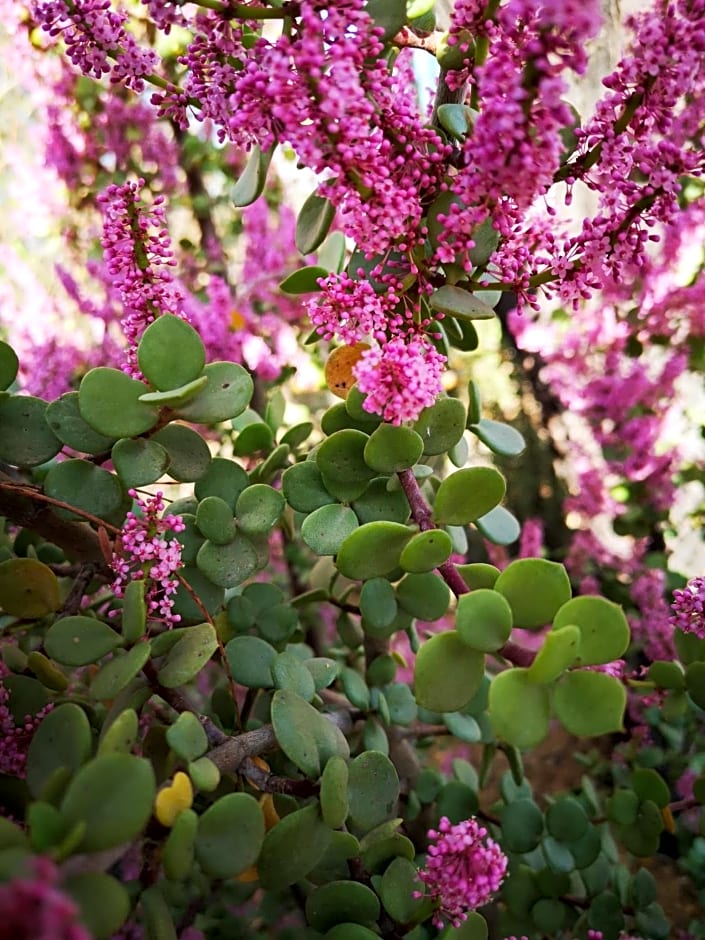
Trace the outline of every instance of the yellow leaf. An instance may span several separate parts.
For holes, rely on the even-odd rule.
[[[182,812],[191,807],[193,800],[193,789],[190,778],[184,772],[177,772],[171,784],[161,789],[157,794],[155,802],[155,815],[159,822],[166,827],[171,827]]]
[[[346,399],[350,390],[355,383],[355,378],[352,371],[354,367],[361,358],[365,350],[369,349],[369,343],[359,342],[352,345],[337,347],[331,354],[326,362],[324,371],[326,384],[329,390],[338,397]]]

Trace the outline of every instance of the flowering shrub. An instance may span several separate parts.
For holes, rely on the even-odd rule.
[[[18,241],[0,246],[3,340],[0,344],[0,808],[0,935],[19,940],[217,940],[221,938],[657,940],[705,936],[705,921],[671,887],[703,897],[705,642],[702,575],[672,561],[680,522],[697,526],[701,505],[683,511],[681,494],[703,481],[694,401],[703,365],[702,277],[705,2],[659,2],[626,21],[626,46],[591,113],[580,116],[572,105],[604,30],[598,0],[457,0],[446,25],[431,1],[0,0],[8,56],[34,108],[33,128],[57,228],[55,272],[29,267]],[[435,64],[435,100],[420,107],[422,56]],[[488,369],[482,356],[494,326],[503,357]],[[584,772],[553,777],[574,750]],[[313,191],[298,197],[299,169]],[[656,880],[653,859],[671,874]]]

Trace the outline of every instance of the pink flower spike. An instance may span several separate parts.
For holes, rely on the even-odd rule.
[[[419,872],[419,877],[438,906],[432,922],[440,929],[444,927],[444,918],[457,928],[467,917],[467,913],[488,903],[501,886],[506,872],[508,861],[498,844],[487,836],[487,831],[473,818],[452,825],[447,817],[441,817],[438,830],[429,830],[428,837],[431,842],[428,849],[426,867]]]

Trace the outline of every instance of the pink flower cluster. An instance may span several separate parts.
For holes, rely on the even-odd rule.
[[[705,639],[705,577],[700,576],[691,579],[683,589],[678,589],[673,592],[672,615],[669,622],[672,626],[685,632],[693,634],[701,639]]]
[[[144,180],[119,185],[111,184],[97,199],[103,214],[103,235],[101,240],[108,271],[121,295],[124,311],[121,323],[128,342],[127,359],[124,370],[137,379],[141,374],[137,365],[137,344],[146,327],[162,313],[172,313],[183,317],[183,296],[169,269],[176,264],[167,229],[164,197],[156,196],[149,207],[145,206],[140,198]]]
[[[9,706],[10,694],[0,678],[0,773],[19,778],[24,778],[28,747],[40,723],[45,716],[54,706],[50,703],[33,716],[26,715],[20,724],[16,724],[15,719]],[[7,670],[3,665],[0,671],[0,675],[8,675]]]
[[[18,876],[0,886],[0,937],[10,940],[91,940],[91,935],[80,922],[77,904],[58,887],[59,873],[53,862],[48,857],[38,856],[32,860],[32,876]]]
[[[178,579],[173,576],[182,567],[181,554],[182,546],[176,538],[167,538],[166,534],[184,531],[185,527],[181,517],[168,514],[159,518],[165,507],[162,493],[158,492],[153,496],[143,500],[133,489],[128,494],[135,499],[142,514],[128,512],[110,565],[117,576],[111,588],[117,597],[123,597],[127,585],[130,581],[146,579],[145,599],[149,618],[161,621],[170,627],[180,621],[180,616],[172,612],[174,602],[173,597],[178,587]]]
[[[143,91],[144,77],[153,71],[157,61],[157,55],[153,50],[140,47],[135,38],[124,26],[128,18],[126,11],[114,11],[110,0],[36,0],[31,5],[31,11],[37,23],[53,37],[61,36],[66,46],[66,54],[76,68],[88,76],[99,78],[109,73],[113,82],[124,81],[127,86],[138,92]]]
[[[427,851],[426,867],[419,872],[419,877],[426,887],[428,893],[439,905],[432,922],[440,929],[444,926],[444,918],[457,927],[467,918],[467,913],[485,905],[500,888],[507,869],[508,861],[498,844],[487,837],[487,832],[473,817],[454,825],[445,817],[441,817],[438,830],[429,830],[428,837],[431,842]],[[417,897],[423,896],[417,891]]]

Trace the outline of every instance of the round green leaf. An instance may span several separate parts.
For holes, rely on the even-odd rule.
[[[506,597],[513,612],[514,626],[529,629],[537,629],[550,622],[563,604],[570,600],[571,594],[570,582],[564,567],[560,564],[542,559],[517,559],[509,564],[501,573],[495,582],[494,589]],[[559,625],[565,625],[565,621]]]
[[[217,545],[225,545],[232,541],[237,533],[237,527],[231,508],[224,500],[217,496],[207,496],[199,502],[196,518],[196,524],[202,536]]]
[[[27,783],[32,794],[37,798],[41,795],[46,783],[59,768],[65,768],[72,772],[78,769],[90,756],[92,748],[92,735],[89,723],[84,710],[74,703],[64,703],[57,706],[44,717],[32,738],[28,748],[26,769]]]
[[[530,852],[538,846],[544,829],[544,823],[543,816],[539,808],[533,800],[521,798],[502,807],[501,816],[503,839],[503,846],[509,851],[522,854]]]
[[[649,666],[648,675],[648,679],[653,682],[660,688],[672,690],[681,690],[685,689],[685,677],[683,669],[680,663],[662,660],[654,662]]]
[[[583,837],[575,842],[571,843],[570,848],[575,863],[575,867],[579,869],[584,869],[593,864],[600,854],[602,847],[602,843],[599,830],[595,826],[590,826],[587,830]]]
[[[194,761],[189,762],[187,767],[188,773],[195,788],[204,792],[213,792],[219,786],[221,779],[220,771],[217,765],[207,757],[204,756]]]
[[[319,863],[331,843],[333,833],[331,829],[322,821],[317,804],[311,804],[284,817],[266,834],[258,863],[258,869],[261,885],[267,890],[277,891],[302,879]]]
[[[348,797],[348,765],[342,757],[334,756],[327,761],[321,778],[320,795],[321,812],[325,823],[333,829],[337,829],[343,826],[348,815],[349,808]]]
[[[474,524],[482,536],[492,543],[499,545],[509,545],[516,541],[521,533],[521,527],[515,516],[503,506],[496,506],[487,513],[475,520]]]
[[[47,495],[103,519],[113,519],[122,509],[124,498],[123,490],[116,476],[87,460],[81,459],[70,459],[54,465],[45,476],[44,488]],[[57,507],[55,512],[65,518],[82,519],[74,513]]]
[[[386,521],[404,523],[409,519],[410,509],[406,497],[400,488],[392,491],[387,488],[388,478],[380,477],[372,480],[362,495],[353,501],[352,506],[361,524],[377,521]]]
[[[19,367],[19,361],[17,355],[10,345],[4,342],[0,342],[0,389],[6,389],[15,381]]]
[[[131,842],[141,834],[151,815],[156,791],[154,772],[149,761],[129,754],[116,753],[101,756],[80,768],[69,784],[60,807],[68,826],[85,823],[85,832],[78,849],[84,852],[98,852]]]
[[[200,377],[190,382],[168,391],[163,391],[147,392],[139,397],[141,402],[159,407],[167,406],[174,409],[184,404],[196,396],[200,391],[206,387],[208,383],[208,379],[206,375],[201,375]]]
[[[549,695],[547,689],[532,682],[528,674],[528,670],[523,668],[510,668],[494,677],[489,690],[489,718],[493,729],[497,737],[519,748],[525,749],[535,746],[545,739],[549,726]]]
[[[423,621],[433,621],[443,617],[447,610],[450,600],[450,591],[445,581],[433,572],[417,574],[409,573],[399,582],[396,588],[396,595],[399,605],[413,617]]]
[[[259,483],[246,487],[238,497],[235,513],[240,530],[246,534],[268,534],[279,519],[285,507],[285,499],[279,491],[266,484]]]
[[[548,807],[546,814],[546,825],[549,833],[560,842],[574,843],[580,840],[588,830],[589,822],[587,815],[581,804],[575,798],[565,797],[557,800]]]
[[[406,0],[367,0],[365,9],[374,22],[376,27],[381,27],[383,31],[383,40],[389,40],[406,24],[407,14]]]
[[[580,737],[591,737],[623,730],[623,717],[626,704],[626,691],[620,680],[603,673],[582,670],[568,673],[558,683],[555,690],[553,704],[555,713],[568,732]]]
[[[389,758],[377,751],[366,751],[354,759],[349,766],[348,792],[350,819],[353,826],[367,832],[395,815],[399,794],[399,779],[395,768]]]
[[[473,293],[458,287],[446,284],[435,290],[429,299],[429,305],[431,309],[458,319],[491,319],[495,317],[494,309]]]
[[[701,662],[693,662],[688,665],[685,672],[686,687],[689,695],[695,704],[700,708],[705,709],[705,663]]]
[[[318,281],[322,278],[328,277],[329,272],[326,268],[316,265],[301,267],[287,276],[279,285],[279,289],[285,293],[296,295],[317,292],[321,290]]]
[[[632,790],[624,788],[618,788],[607,801],[607,815],[610,820],[621,825],[631,825],[635,822],[637,818],[640,800],[636,793]]]
[[[0,607],[9,616],[27,619],[39,618],[58,609],[61,603],[59,585],[56,575],[43,563],[33,558],[12,558],[0,563]]]
[[[262,194],[267,178],[267,173],[275,147],[262,151],[259,145],[254,145],[251,150],[244,170],[231,190],[231,200],[235,206],[241,208],[251,204]]]
[[[109,724],[107,718],[101,730],[98,752],[99,755],[117,752],[130,753],[139,735],[139,719],[136,711],[132,707],[121,711]]]
[[[528,676],[531,681],[541,684],[550,684],[562,675],[568,667],[574,664],[580,647],[580,629],[574,625],[568,625],[552,632],[547,633],[543,643],[528,671]]]
[[[356,881],[339,880],[330,882],[318,888],[310,894],[306,901],[306,917],[309,924],[315,929],[321,932],[326,931],[338,924],[345,923],[372,924],[376,922],[380,912],[380,904],[376,894],[368,887]]]
[[[512,628],[512,611],[506,599],[496,591],[489,589],[479,589],[461,596],[458,600],[456,615],[456,629],[460,638],[472,648],[485,652],[492,652],[501,648],[508,641]]]
[[[185,761],[193,761],[202,756],[208,748],[208,740],[202,724],[193,712],[182,712],[174,723],[167,728],[166,735],[167,741],[172,750]]]
[[[213,626],[208,623],[203,623],[196,626],[190,627],[169,651],[165,662],[159,670],[158,674],[159,682],[167,688],[175,688],[183,685],[192,680],[208,662],[217,648],[217,638]]]
[[[234,461],[223,458],[214,458],[210,463],[206,472],[197,481],[194,490],[197,499],[201,500],[209,496],[217,496],[224,500],[234,512],[238,497],[249,484],[249,478],[246,472],[239,464]]]
[[[452,553],[453,547],[451,538],[445,530],[433,528],[419,533],[413,536],[404,547],[399,558],[399,563],[403,570],[412,573],[423,573],[431,571],[446,562]]]
[[[318,555],[335,555],[347,537],[359,527],[359,522],[353,510],[348,507],[338,504],[322,506],[311,513],[304,521],[301,528],[301,535],[305,543]]]
[[[477,423],[469,425],[469,430],[492,451],[500,456],[511,457],[521,454],[526,449],[526,443],[521,433],[507,423],[481,418]]]
[[[669,803],[671,799],[670,789],[661,775],[656,771],[650,768],[636,768],[632,776],[632,787],[640,800],[651,800],[661,809],[665,808]]]
[[[460,710],[469,703],[479,687],[484,675],[484,655],[466,645],[454,631],[436,635],[425,641],[417,653],[414,671],[415,694],[418,704],[431,711],[440,713]]]
[[[179,571],[180,576],[194,593],[211,616],[222,606],[224,593],[223,588],[217,586],[204,575],[198,568],[186,566]],[[174,598],[174,612],[179,614],[184,622],[197,623],[203,619],[203,610],[196,603],[186,587],[180,583]]]
[[[395,473],[413,466],[423,454],[423,442],[420,436],[410,428],[402,426],[395,426],[382,423],[371,434],[364,448],[364,459],[368,466],[379,473]]]
[[[568,625],[576,625],[580,631],[580,643],[577,662],[582,665],[604,664],[620,658],[628,647],[630,636],[628,622],[620,606],[604,598],[596,596],[582,596],[566,601],[554,616],[553,629],[557,630]]]
[[[154,434],[150,439],[161,445],[168,452],[169,462],[166,471],[171,478],[180,482],[193,482],[202,478],[208,469],[211,461],[211,455],[207,444],[203,438],[193,429],[181,424],[171,423]]]
[[[336,562],[338,570],[345,576],[352,579],[366,580],[383,576],[397,569],[402,550],[414,533],[414,529],[394,522],[379,521],[364,524],[349,535],[340,547]]]
[[[493,588],[500,573],[499,569],[492,565],[484,563],[473,563],[464,565],[458,565],[457,570],[471,591],[481,588]]]
[[[342,923],[335,926],[325,933],[325,940],[378,940],[379,934],[361,925],[354,923]]]
[[[47,654],[58,662],[68,666],[81,666],[96,662],[108,653],[123,645],[123,638],[106,624],[94,618],[78,615],[63,618],[54,622],[46,634],[44,644]]]
[[[35,466],[46,462],[56,455],[62,447],[62,443],[52,430],[46,420],[47,403],[41,399],[30,396],[9,396],[0,401],[0,460],[12,465],[23,467]]]
[[[311,673],[314,680],[316,691],[326,688],[334,681],[338,673],[338,665],[335,660],[325,657],[315,657],[310,659],[304,660],[304,664]]]
[[[358,486],[365,484],[375,476],[375,471],[368,466],[364,459],[364,450],[369,438],[367,434],[353,429],[346,429],[335,432],[322,443],[316,453],[316,463],[324,479],[334,482],[337,487],[341,485]]]
[[[143,641],[124,653],[122,651],[116,652],[112,659],[105,663],[93,677],[90,687],[90,693],[93,698],[99,700],[112,699],[138,675],[149,658],[151,651],[151,644],[147,641]]]
[[[238,364],[229,362],[212,362],[205,367],[204,373],[208,378],[208,384],[204,389],[177,410],[180,417],[196,423],[213,424],[234,418],[247,407],[251,399],[254,387],[252,379],[247,370]]]
[[[123,484],[126,488],[135,488],[155,482],[165,473],[169,463],[169,456],[165,448],[155,441],[140,438],[135,440],[122,438],[112,448],[111,457],[115,470]]]
[[[307,776],[312,779],[317,779],[327,760],[335,754],[346,759],[349,755],[349,746],[341,730],[302,698],[289,690],[279,690],[274,693],[271,705],[271,720],[278,743],[289,759]]]
[[[102,872],[84,872],[70,877],[63,882],[62,888],[78,905],[81,919],[95,940],[108,940],[116,934],[127,918],[131,907],[130,897],[124,886],[112,876]]]
[[[300,658],[293,653],[285,650],[277,656],[272,666],[272,675],[275,687],[279,689],[287,689],[294,692],[307,702],[311,702],[315,695],[316,690],[314,680],[312,675]]]
[[[326,505],[334,503],[334,499],[325,488],[320,471],[314,461],[307,460],[286,469],[282,476],[282,491],[286,500],[292,508],[299,512],[310,513]]]
[[[186,879],[191,871],[193,866],[195,851],[195,844],[199,822],[199,817],[193,810],[189,809],[183,811],[178,815],[164,844],[161,857],[162,864],[166,877],[171,880],[181,881]]]
[[[255,546],[246,536],[236,535],[232,541],[225,545],[217,545],[207,540],[199,550],[196,559],[199,570],[215,585],[225,588],[231,588],[240,584],[256,571],[258,566],[258,556]]]
[[[423,454],[428,455],[439,455],[447,452],[458,443],[464,433],[466,421],[466,410],[462,403],[457,399],[441,397],[431,406],[423,410],[419,418],[414,426],[414,430],[419,434],[423,442]]]
[[[374,628],[382,630],[392,624],[396,617],[398,612],[394,589],[388,580],[384,578],[374,578],[364,582],[360,595],[360,610],[366,622]]]
[[[315,251],[324,241],[332,223],[335,213],[335,208],[329,199],[319,195],[316,189],[305,201],[297,217],[295,235],[295,245],[302,255],[307,255]]]
[[[149,390],[144,384],[132,378],[125,373],[111,368],[99,367],[89,371],[83,378],[79,391],[79,407],[82,418],[96,431],[103,435],[114,439],[135,437],[148,431],[157,423],[159,416],[159,409],[139,401],[140,396]]]
[[[256,799],[247,793],[229,793],[217,800],[200,816],[195,844],[195,855],[203,871],[212,878],[228,878],[236,876],[254,865],[260,853],[265,835],[265,826],[263,813]]]
[[[184,320],[171,314],[162,314],[153,321],[143,333],[138,345],[137,354],[139,367],[146,380],[155,388],[162,391],[175,389],[197,379],[203,371],[206,360],[204,343],[194,328]]]
[[[79,408],[79,394],[75,390],[64,394],[47,406],[46,415],[46,420],[55,435],[66,445],[79,452],[93,455],[109,451],[116,439],[100,434],[88,425],[81,415]]]
[[[463,525],[473,522],[487,513],[499,503],[504,496],[506,489],[505,479],[496,469],[487,467],[472,467],[455,472],[443,480],[436,494],[433,517],[438,524]]]

